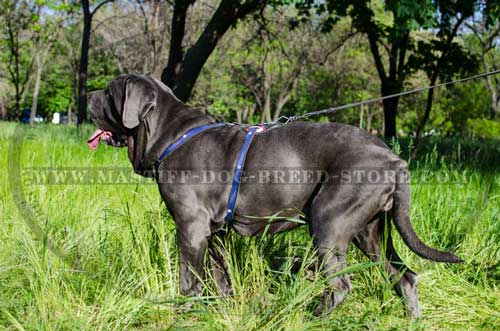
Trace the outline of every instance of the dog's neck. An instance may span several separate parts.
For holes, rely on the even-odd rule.
[[[165,149],[176,141],[185,133],[191,129],[213,122],[213,118],[207,115],[198,109],[187,106],[176,98],[167,95],[162,97],[157,107],[156,111],[152,111],[144,121],[147,138],[147,140],[142,159],[142,166],[143,170],[152,170],[154,163]]]

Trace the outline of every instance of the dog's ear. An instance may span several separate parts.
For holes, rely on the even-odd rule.
[[[126,83],[125,99],[123,104],[122,117],[122,121],[124,126],[129,129],[137,127],[144,118],[148,112],[156,106],[157,94],[157,89],[155,85],[145,78],[135,76],[128,79]]]

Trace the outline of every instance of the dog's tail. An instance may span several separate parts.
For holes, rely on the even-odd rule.
[[[405,243],[413,252],[422,257],[431,260],[440,262],[455,263],[463,262],[460,258],[450,253],[437,250],[428,246],[420,240],[414,230],[410,221],[409,215],[410,201],[410,193],[409,184],[400,182],[402,180],[396,180],[396,188],[393,196],[394,202],[392,210],[394,223],[397,230]],[[408,178],[407,171],[402,169],[403,174]]]

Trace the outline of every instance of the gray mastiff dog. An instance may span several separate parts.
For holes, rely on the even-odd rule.
[[[246,172],[266,170],[265,181],[241,182],[231,227],[240,234],[248,236],[286,231],[298,226],[298,222],[280,218],[268,225],[269,216],[279,214],[288,217],[304,215],[323,271],[330,285],[315,313],[330,312],[342,302],[352,287],[346,275],[334,276],[346,266],[346,252],[351,241],[373,261],[384,261],[387,272],[395,281],[397,293],[405,299],[410,317],[419,317],[416,274],[404,265],[394,248],[390,235],[384,238],[386,245],[380,243],[386,227],[393,223],[406,245],[419,256],[435,261],[454,263],[462,261],[455,255],[433,249],[422,242],[415,233],[409,219],[410,193],[407,181],[395,180],[368,182],[366,180],[343,182],[338,178],[346,179],[346,171],[373,169],[407,176],[407,164],[379,139],[355,127],[341,124],[295,122],[277,126],[255,136],[248,152],[244,166]],[[129,158],[136,173],[156,177],[161,195],[175,222],[180,258],[180,292],[184,295],[198,295],[203,291],[198,277],[204,274],[207,248],[213,277],[223,294],[231,294],[231,284],[222,252],[214,247],[214,237],[224,231],[226,211],[236,157],[247,134],[240,125],[229,125],[210,129],[194,137],[175,151],[155,169],[155,162],[164,150],[189,130],[213,122],[213,118],[194,108],[189,107],[176,98],[170,89],[158,80],[146,76],[122,75],[111,81],[105,90],[94,92],[90,97],[91,117],[99,129],[88,143],[94,148],[100,139],[113,146],[127,146]],[[201,169],[229,173],[230,180],[220,184],[183,184],[176,180],[164,179],[162,174],[183,170],[197,170]],[[286,169],[320,171],[320,180],[287,181],[282,178]]]

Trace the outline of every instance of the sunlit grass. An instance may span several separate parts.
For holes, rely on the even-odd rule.
[[[367,259],[352,246],[348,259],[352,273],[353,290],[342,306],[329,317],[318,318],[312,314],[326,283],[321,278],[311,282],[307,267],[316,261],[305,226],[289,233],[248,239],[231,233],[225,244],[229,252],[229,271],[233,280],[234,296],[222,299],[211,282],[206,282],[204,297],[196,299],[180,297],[177,287],[177,251],[174,225],[163,205],[155,185],[24,185],[25,196],[46,236],[38,239],[23,220],[12,198],[6,169],[13,124],[0,122],[0,221],[0,328],[10,330],[110,330],[139,329],[290,330],[494,330],[500,326],[500,168],[489,165],[480,171],[475,167],[480,161],[460,154],[448,147],[446,155],[431,152],[412,163],[414,177],[431,176],[437,172],[466,179],[458,184],[439,185],[434,181],[413,184],[412,221],[419,235],[432,246],[453,251],[466,260],[462,265],[443,265],[424,260],[411,253],[396,236],[399,254],[420,276],[420,299],[424,319],[411,323],[406,318],[402,302],[393,292],[381,266],[369,264]],[[78,132],[73,128],[45,125],[27,131],[22,150],[22,167],[94,167],[99,166],[130,167],[125,150],[101,146],[95,153],[87,149],[86,139],[93,129],[86,126]],[[297,274],[290,273],[293,256],[303,257],[303,264]],[[68,257],[64,261],[50,251],[47,237]],[[281,257],[282,265],[271,264],[272,257]],[[487,151],[491,143],[470,142],[482,147]]]

